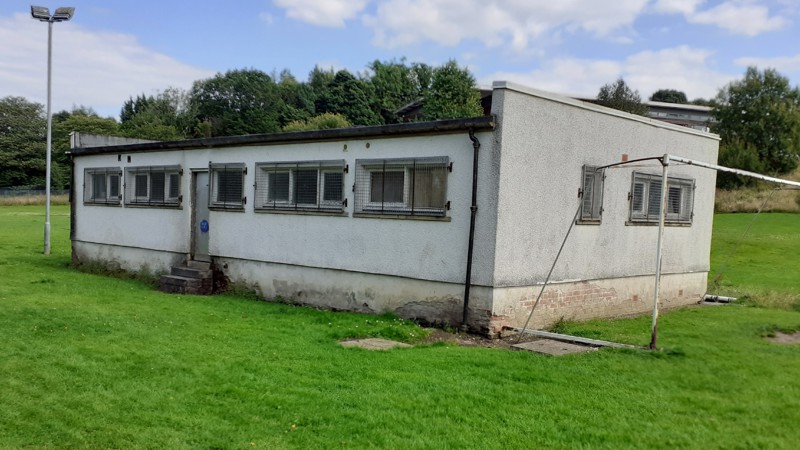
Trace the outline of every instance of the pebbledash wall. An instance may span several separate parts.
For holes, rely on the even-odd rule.
[[[214,163],[244,164],[244,208],[235,210],[213,209],[208,212],[208,253],[215,266],[231,280],[256,286],[267,299],[279,296],[300,303],[328,308],[379,313],[392,310],[403,317],[455,324],[461,323],[467,256],[473,174],[473,145],[469,132],[480,142],[477,178],[477,206],[468,326],[488,334],[524,323],[578,206],[585,165],[602,165],[668,153],[716,163],[719,138],[712,135],[608,109],[505,82],[493,84],[492,117],[386,126],[73,149],[74,175],[72,234],[73,259],[77,262],[102,261],[130,270],[164,271],[193,257],[194,180]],[[604,171],[601,220],[584,220],[575,226],[532,322],[538,328],[562,318],[581,319],[642,313],[651,309],[657,227],[631,219],[634,173],[660,175],[662,166],[655,161]],[[446,173],[446,209],[441,217],[417,217],[404,214],[360,214],[356,212],[356,166],[365,160],[444,157],[453,170]],[[669,176],[694,182],[690,219],[666,228],[661,299],[665,307],[697,302],[705,291],[709,260],[715,174],[696,167],[672,165]],[[257,163],[332,161],[344,163],[344,208],[338,213],[255,211]],[[130,206],[124,197],[132,181],[128,169],[144,167],[180,167],[180,203],[168,207]],[[119,204],[92,203],[84,198],[92,168],[116,169],[122,174]]]

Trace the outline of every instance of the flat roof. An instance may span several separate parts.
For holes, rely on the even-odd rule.
[[[494,130],[495,118],[491,116],[481,116],[481,117],[395,124],[375,126],[361,126],[337,129],[291,132],[282,132],[236,136],[228,136],[172,141],[162,141],[134,144],[113,145],[97,147],[73,148],[69,153],[74,156],[79,156],[110,153],[128,153],[202,149],[224,147],[270,145],[293,143],[328,141],[368,138],[385,138],[401,136],[454,133],[471,130]]]

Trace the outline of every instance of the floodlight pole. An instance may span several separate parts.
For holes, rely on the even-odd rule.
[[[53,15],[49,15],[49,9],[41,7],[31,6],[31,15],[34,19],[48,23],[48,43],[47,66],[47,124],[46,147],[46,212],[44,230],[44,255],[49,255],[51,251],[51,227],[50,223],[51,187],[52,122],[51,106],[52,78],[52,27],[54,22],[69,21],[74,13],[74,8],[70,7],[63,8],[58,8]]]
[[[51,98],[52,60],[52,30],[53,20],[48,20],[48,45],[47,68],[47,126],[46,149],[46,213],[44,229],[44,254],[49,255],[51,251],[51,229],[50,218],[51,196],[51,176],[52,130]]]
[[[670,162],[670,154],[665,154],[661,160],[662,168],[662,178],[660,202],[657,246],[656,257],[655,282],[653,305],[651,333],[651,340],[649,346],[650,350],[655,350],[657,346],[658,312],[658,304],[660,291],[662,262],[662,254],[664,230],[664,226],[667,206],[668,184],[668,170]]]

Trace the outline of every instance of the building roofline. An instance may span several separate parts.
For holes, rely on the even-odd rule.
[[[495,120],[493,116],[483,116],[471,118],[397,124],[295,132],[284,132],[236,136],[229,136],[173,141],[164,141],[135,144],[115,145],[99,147],[73,148],[69,153],[74,156],[80,156],[109,153],[129,153],[217,148],[222,147],[267,145],[308,142],[330,141],[365,138],[385,138],[397,136],[408,136],[441,133],[453,133],[470,130],[494,130]]]
[[[703,137],[711,139],[720,140],[718,135],[670,123],[609,108],[592,103],[529,87],[515,83],[506,81],[495,81],[493,84],[494,89],[508,89],[513,91],[572,106],[605,114],[643,123],[648,125]]]
[[[674,103],[654,101],[644,101],[643,103],[649,106],[670,109],[681,109],[699,111],[706,112],[710,113],[713,109],[713,107],[699,105],[678,103]]]

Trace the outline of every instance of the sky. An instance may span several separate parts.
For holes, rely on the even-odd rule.
[[[118,117],[122,105],[130,96],[156,94],[170,87],[190,89],[193,82],[235,69],[255,68],[271,74],[286,69],[303,82],[315,66],[365,73],[368,62],[394,60],[440,65],[452,58],[472,72],[480,86],[490,86],[493,81],[511,81],[548,91],[575,96],[595,97],[600,87],[621,77],[645,99],[658,89],[678,89],[691,98],[711,98],[726,84],[741,77],[749,65],[775,68],[796,86],[800,83],[800,0],[240,0],[223,2],[219,0],[123,0],[111,1],[65,0],[65,4],[33,0],[35,5],[48,7],[71,6],[77,8],[72,21],[53,24],[53,112],[86,105],[104,116]],[[0,3],[0,97],[19,96],[44,104],[46,100],[47,24],[30,18],[30,1],[4,0]]]

